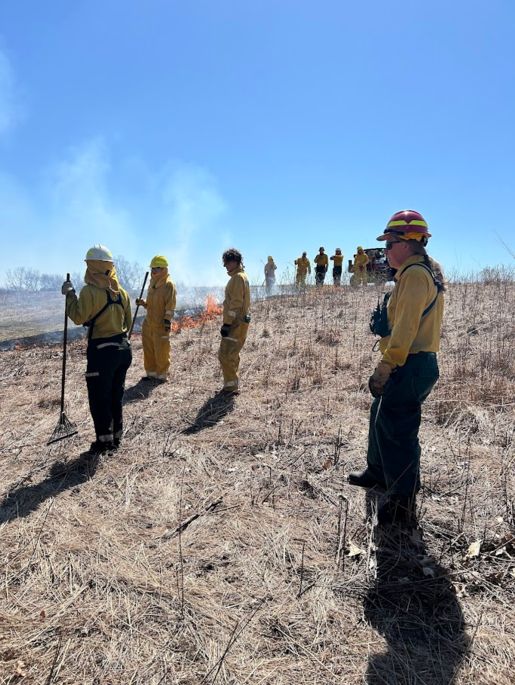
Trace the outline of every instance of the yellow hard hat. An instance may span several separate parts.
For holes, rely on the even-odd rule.
[[[150,266],[152,268],[164,268],[168,267],[168,263],[167,258],[161,255],[156,255],[152,260]]]
[[[363,251],[363,247],[362,246],[358,246],[357,249],[359,252],[360,250]]]

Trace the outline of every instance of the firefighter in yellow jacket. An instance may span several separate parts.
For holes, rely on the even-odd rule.
[[[354,285],[366,285],[368,281],[367,270],[367,266],[369,259],[362,246],[357,246],[357,253],[354,257]]]
[[[112,256],[109,250],[101,245],[95,245],[86,254],[87,269],[84,278],[86,285],[82,288],[78,298],[71,282],[66,280],[62,286],[62,292],[66,297],[66,313],[74,323],[88,326],[87,367],[86,376],[89,404],[97,438],[90,448],[90,453],[99,454],[116,448],[120,445],[123,429],[122,404],[126,374],[132,360],[131,348],[127,336],[132,320],[129,296],[118,282]]]
[[[382,524],[398,523],[411,525],[415,523],[415,496],[420,487],[420,449],[418,434],[421,421],[421,407],[439,377],[437,358],[440,340],[444,304],[443,297],[444,283],[440,266],[428,256],[425,247],[431,235],[424,217],[414,210],[403,210],[393,215],[379,240],[386,241],[385,249],[390,267],[396,270],[394,290],[385,297],[382,308],[373,315],[372,329],[380,338],[381,359],[369,380],[369,388],[374,398],[370,414],[366,471],[349,473],[349,484],[367,488],[378,486],[386,490],[387,498],[378,511],[378,521]]]
[[[333,271],[333,283],[336,287],[341,285],[342,267],[344,256],[340,248],[336,248],[334,255],[329,258],[334,262]]]
[[[146,377],[149,381],[153,379],[163,382],[167,380],[170,364],[170,338],[171,326],[176,306],[176,288],[168,273],[168,261],[164,256],[158,255],[151,260],[151,278],[146,300],[138,298],[135,303],[146,308],[146,315],[142,328],[142,339]]]
[[[238,372],[240,360],[240,352],[246,340],[250,318],[250,290],[247,276],[244,270],[241,253],[237,249],[232,248],[222,253],[223,264],[230,278],[225,290],[225,298],[223,304],[223,324],[220,331],[222,337],[218,357],[222,368],[224,383],[222,392],[229,394],[238,394],[239,377]]]
[[[309,259],[307,257],[307,253],[303,252],[301,257],[295,259],[294,263],[296,267],[296,280],[295,284],[297,288],[304,288],[306,284],[306,279],[307,275],[311,273],[311,268]]]
[[[324,283],[326,272],[327,274],[329,260],[324,248],[325,247],[319,247],[319,254],[316,255],[314,260],[315,264],[315,282],[317,286],[322,286]]]

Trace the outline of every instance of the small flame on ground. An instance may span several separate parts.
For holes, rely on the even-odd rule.
[[[214,296],[208,295],[206,299],[205,309],[200,314],[193,316],[186,316],[172,322],[172,332],[177,333],[186,329],[191,329],[199,327],[221,315],[223,310],[221,306],[217,304]]]

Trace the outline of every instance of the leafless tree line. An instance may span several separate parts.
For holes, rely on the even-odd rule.
[[[60,290],[65,274],[53,274],[43,273],[36,269],[25,267],[16,267],[7,271],[4,286],[4,290],[19,292],[38,292],[43,291],[48,292]],[[129,290],[136,290],[140,287],[146,270],[138,262],[130,262],[121,255],[115,258],[116,271],[123,287]],[[83,274],[75,272],[71,274],[71,280],[77,287],[83,283]]]

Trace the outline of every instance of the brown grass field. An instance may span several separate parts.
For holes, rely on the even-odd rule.
[[[242,393],[230,403],[214,398],[222,382],[216,357],[219,321],[173,336],[173,369],[169,384],[149,388],[142,382],[141,339],[134,338],[134,361],[127,380],[124,446],[115,454],[89,460],[83,455],[93,437],[84,381],[84,341],[71,343],[67,384],[67,415],[79,425],[79,436],[46,447],[59,415],[61,352],[57,344],[0,353],[2,487],[0,491],[0,683],[127,685],[185,684],[290,685],[513,683],[515,658],[514,363],[513,357],[515,286],[511,279],[488,282],[455,284],[449,290],[440,358],[441,380],[425,405],[421,432],[423,485],[418,504],[420,531],[379,530],[372,525],[376,501],[345,483],[346,473],[364,465],[370,398],[365,384],[377,358],[368,329],[369,312],[377,300],[376,288],[312,291],[297,297],[274,298],[255,304],[248,342],[242,353]]]

